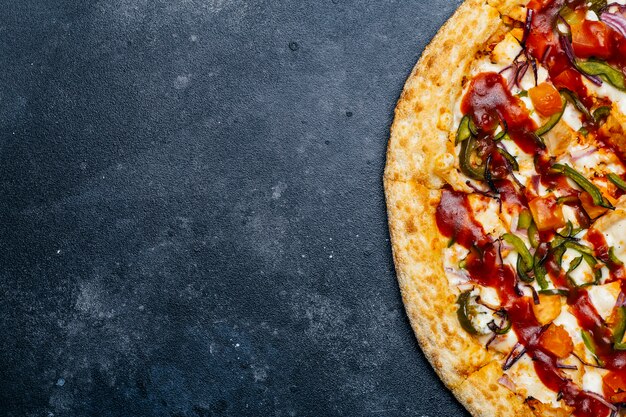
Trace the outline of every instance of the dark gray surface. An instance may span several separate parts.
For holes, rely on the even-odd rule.
[[[0,416],[441,416],[465,414],[435,376],[416,345],[400,302],[390,254],[381,180],[389,124],[400,87],[427,42],[460,1],[393,1],[101,0],[2,0],[0,22],[1,257],[0,306]]]

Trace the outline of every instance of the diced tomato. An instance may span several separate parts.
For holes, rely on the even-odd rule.
[[[539,304],[532,303],[532,308],[536,318],[538,322],[542,325],[550,323],[558,317],[561,313],[562,304],[560,295],[553,295],[539,294],[538,296],[540,301]]]
[[[553,80],[554,85],[559,89],[564,88],[568,89],[572,91],[577,91],[579,87],[582,83],[580,74],[576,71],[572,69],[566,69],[556,76]]]
[[[561,206],[556,201],[555,196],[551,194],[546,197],[537,197],[529,202],[529,207],[539,231],[554,230],[563,227],[566,225]]]
[[[543,116],[548,117],[556,113],[561,111],[562,105],[562,99],[559,93],[551,83],[544,82],[528,90],[528,93],[531,100],[536,111]]]
[[[595,57],[600,58],[607,58],[611,56],[611,38],[609,28],[602,22],[585,20],[580,24],[571,26],[572,36],[572,42],[575,55],[581,58]]]
[[[574,349],[574,344],[568,332],[560,325],[551,325],[545,330],[540,339],[539,344],[542,348],[550,352],[559,358],[565,358],[571,354]]]
[[[608,209],[594,204],[591,195],[586,192],[582,192],[579,197],[582,204],[583,208],[588,215],[591,219],[595,219],[606,213]]]
[[[626,373],[617,371],[612,371],[603,376],[603,386],[604,392],[610,402],[626,402]]]

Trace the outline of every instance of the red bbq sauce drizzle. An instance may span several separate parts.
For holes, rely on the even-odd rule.
[[[465,114],[470,114],[477,127],[483,132],[492,133],[503,119],[508,126],[509,135],[524,152],[533,154],[539,150],[538,144],[532,133],[538,128],[529,115],[528,111],[522,100],[511,93],[504,78],[499,74],[491,72],[479,74],[473,78],[468,90],[461,103],[461,111]]]
[[[474,217],[466,194],[445,187],[435,214],[440,232],[469,250],[465,267],[472,281],[497,290],[519,340],[526,348],[526,353],[532,358],[537,374],[546,387],[560,394],[566,404],[573,407],[575,417],[597,417],[608,416],[611,410],[595,397],[582,390],[559,368],[557,358],[538,344],[545,327],[539,324],[533,312],[532,299],[521,294],[515,271],[509,266],[503,264],[498,252],[499,242],[488,236]],[[489,141],[497,128],[505,122],[511,139],[525,152],[536,155],[536,168],[543,184],[560,190],[561,195],[576,196],[581,192],[571,188],[564,177],[549,174],[549,169],[553,162],[534,134],[537,128],[522,100],[511,93],[503,77],[496,73],[481,73],[473,78],[461,104],[462,113],[470,116],[480,132],[477,139],[485,154],[492,155],[496,164],[495,169],[503,163],[494,151],[495,147]],[[531,11],[530,30],[523,45],[527,59],[534,59],[547,68],[552,83],[559,89],[565,88],[575,93],[586,106],[591,107],[594,103],[582,80],[582,76],[574,66],[555,28],[559,13],[565,4],[574,10],[586,7],[583,0],[531,0],[528,7]],[[613,349],[612,333],[593,305],[586,290],[571,286],[555,259],[548,253],[545,266],[552,281],[558,288],[569,289],[567,303],[582,329],[590,334],[595,344],[597,357],[610,372],[618,374],[626,380],[626,352]],[[523,189],[499,175],[494,183],[500,199],[509,206],[527,207],[529,200],[537,196],[531,188]],[[590,229],[587,236],[596,256],[610,268],[611,280],[624,279],[624,268],[611,267],[607,243],[600,232]],[[626,39],[610,29],[610,53],[601,55],[607,62],[626,67]],[[548,242],[555,236],[553,231],[541,233],[541,244],[538,251],[548,251]],[[590,225],[589,219],[581,218],[579,222],[586,228]],[[626,294],[626,280],[622,280],[622,293]],[[582,214],[583,208],[573,203]]]

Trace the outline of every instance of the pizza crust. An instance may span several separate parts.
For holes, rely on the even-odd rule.
[[[406,311],[421,348],[437,373],[458,399],[475,417],[497,417],[545,415],[556,415],[532,406],[497,382],[502,375],[500,354],[488,350],[461,328],[456,315],[456,296],[447,280],[442,261],[442,252],[447,242],[436,227],[435,212],[445,180],[454,171],[453,118],[454,106],[461,96],[464,80],[477,53],[495,32],[505,29],[501,16],[520,7],[527,1],[495,0],[466,0],[442,28],[424,52],[408,79],[397,105],[388,146],[384,182],[391,241],[396,271]]]

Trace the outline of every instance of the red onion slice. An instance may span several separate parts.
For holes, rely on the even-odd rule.
[[[575,58],[572,46],[567,38],[563,35],[559,35],[559,40],[560,44],[572,66],[579,72],[593,83],[599,86],[602,85],[602,80],[597,76],[590,75],[583,72],[578,69],[576,65],[576,58]]]
[[[508,355],[502,368],[505,371],[511,368],[526,352],[526,348],[518,342]]]
[[[608,408],[613,411],[617,411],[617,407],[611,403],[607,401],[604,397],[594,392],[588,391],[584,391],[585,394],[590,397],[596,400],[604,405]]]
[[[521,41],[522,48],[525,49],[525,45],[526,43],[531,30],[533,17],[534,15],[534,10],[532,9],[528,9],[525,23],[523,37]]]
[[[571,153],[571,157],[573,161],[577,161],[582,158],[593,154],[597,151],[597,148],[593,146],[584,149],[578,152],[573,152]]]
[[[626,17],[620,14],[616,14],[605,12],[600,15],[600,19],[605,23],[611,28],[620,34],[621,36],[626,38]]]
[[[506,374],[504,375],[498,379],[498,383],[507,388],[511,391],[514,392],[516,391],[516,387],[513,381]]]

